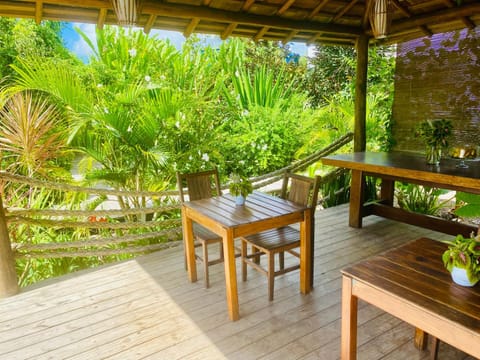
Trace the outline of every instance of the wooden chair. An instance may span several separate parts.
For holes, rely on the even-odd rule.
[[[185,184],[188,192],[188,199],[193,201],[212,197],[218,195],[222,195],[221,191],[219,177],[217,169],[194,173],[181,173],[177,172],[177,184],[181,202],[185,202]],[[208,266],[220,263],[224,261],[222,238],[209,230],[198,224],[194,223],[193,227],[195,247],[202,247],[202,255],[195,254],[196,259],[202,262],[204,269],[205,287],[209,288],[209,275]],[[209,260],[208,253],[208,246],[215,243],[219,243],[219,258],[214,260]],[[186,266],[186,253],[185,255],[185,268]]]
[[[300,268],[299,262],[286,268],[284,265],[284,254],[287,252],[299,258],[300,254],[293,249],[300,247],[300,234],[298,230],[289,226],[269,230],[241,238],[242,280],[247,281],[247,265],[268,276],[268,288],[269,300],[273,301],[274,285],[274,279],[275,277]],[[318,193],[320,182],[320,177],[311,178],[290,173],[286,173],[283,180],[283,184],[280,197],[302,205],[309,205],[312,209],[312,216],[316,206]],[[262,255],[267,255],[267,267],[265,268],[260,265],[260,259]],[[275,254],[279,254],[279,269],[275,271]],[[251,245],[251,252],[248,254],[248,245]],[[312,237],[314,227],[312,225]]]

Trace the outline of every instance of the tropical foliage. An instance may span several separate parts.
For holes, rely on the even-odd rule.
[[[225,182],[228,174],[237,173],[247,176],[259,175],[286,166],[298,157],[312,153],[353,129],[353,99],[351,83],[355,66],[353,52],[334,48],[321,49],[326,57],[307,66],[307,59],[291,56],[287,47],[272,43],[234,39],[224,42],[216,49],[203,45],[199,39],[191,36],[179,51],[169,41],[162,41],[138,31],[109,27],[97,31],[95,42],[80,32],[94,53],[87,63],[83,63],[65,50],[58,35],[62,26],[48,23],[40,25],[1,19],[0,50],[7,57],[0,57],[3,86],[0,91],[0,133],[0,169],[36,177],[73,181],[71,173],[73,166],[84,183],[121,190],[143,190],[158,191],[175,187],[175,171],[189,172],[217,166]],[[375,73],[368,74],[372,93],[368,103],[369,148],[388,148],[391,90],[385,83],[391,83],[393,57],[377,49],[371,53],[371,60],[376,62]],[[100,260],[80,260],[25,261],[20,272],[24,283],[51,274],[97,264]],[[78,208],[85,205],[85,198],[62,198],[54,193],[31,192],[26,198],[24,192],[6,188],[4,194],[13,202],[35,208],[56,202],[67,208]],[[19,229],[15,235],[20,243],[27,235],[30,243],[75,238],[77,233],[51,234],[40,228]],[[146,206],[148,198],[117,198],[123,208]],[[336,54],[334,63],[329,63],[327,54]],[[99,205],[105,199],[99,198],[89,206]]]
[[[59,130],[61,123],[61,115],[54,105],[48,103],[40,96],[34,96],[29,92],[18,92],[5,103],[4,109],[0,109],[0,117],[2,121],[0,125],[0,154],[3,154],[3,159],[5,170],[13,173],[17,173],[32,177],[36,174],[51,170],[55,167],[54,160],[64,153],[66,144],[63,136],[63,132]]]

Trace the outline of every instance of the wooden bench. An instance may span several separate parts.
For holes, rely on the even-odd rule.
[[[480,358],[480,285],[470,288],[457,285],[452,281],[449,272],[444,268],[441,257],[446,248],[446,244],[426,238],[422,238],[342,270],[343,277],[342,290],[342,327],[341,356],[343,360],[356,358],[357,316],[357,301],[361,299],[409,323],[431,335],[475,357]]]

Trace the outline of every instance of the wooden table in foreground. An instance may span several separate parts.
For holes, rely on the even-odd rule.
[[[439,339],[475,357],[480,358],[480,285],[470,288],[457,285],[452,281],[449,272],[443,268],[441,256],[446,248],[446,244],[426,238],[422,238],[342,270],[343,277],[342,290],[342,326],[341,359],[356,359],[357,311],[357,300],[361,299],[421,329]]]
[[[462,234],[468,237],[475,227],[430,216],[409,212],[393,206],[394,192],[394,181],[400,181],[444,189],[480,194],[480,161],[467,161],[469,168],[457,168],[458,160],[450,159],[442,159],[439,166],[426,164],[425,156],[400,152],[383,153],[367,152],[357,152],[359,153],[339,154],[322,158],[322,164],[351,169],[352,173],[350,196],[350,202],[349,225],[358,228],[362,227],[362,218],[372,214],[453,235]],[[380,198],[377,202],[365,204],[364,194],[365,184],[365,176],[372,176],[382,179]]]
[[[230,320],[237,320],[239,316],[239,310],[234,247],[234,238],[241,236],[245,236],[266,230],[280,227],[295,223],[300,223],[300,291],[304,294],[309,293],[311,289],[311,280],[313,265],[311,257],[313,250],[311,235],[312,223],[312,212],[311,208],[299,205],[286,200],[259,192],[255,192],[248,196],[244,206],[236,206],[233,198],[229,194],[208,199],[185,202],[182,207],[182,218],[184,233],[184,239],[187,257],[187,265],[190,282],[195,282],[197,278],[192,230],[192,222],[198,223],[209,229],[223,238],[223,245],[225,260],[224,264],[225,268],[226,293]]]

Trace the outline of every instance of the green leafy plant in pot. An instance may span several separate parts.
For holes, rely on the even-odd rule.
[[[465,238],[461,235],[457,235],[453,241],[443,241],[449,245],[447,250],[443,253],[442,259],[445,267],[451,272],[452,278],[456,283],[465,286],[474,286],[480,279],[480,226],[476,236],[472,233],[471,238]],[[478,195],[460,192],[457,192],[456,199],[464,204],[455,210],[455,214],[461,217],[480,217],[480,196]]]
[[[438,165],[442,154],[442,149],[448,148],[448,141],[452,134],[453,126],[450,120],[441,119],[437,120],[426,120],[419,123],[416,129],[416,133],[420,138],[424,140],[426,147],[426,159],[428,164]]]
[[[235,201],[236,205],[244,205],[246,197],[253,192],[253,186],[251,182],[247,178],[242,176],[238,174],[232,174],[230,178],[229,189],[231,195],[235,197]]]

